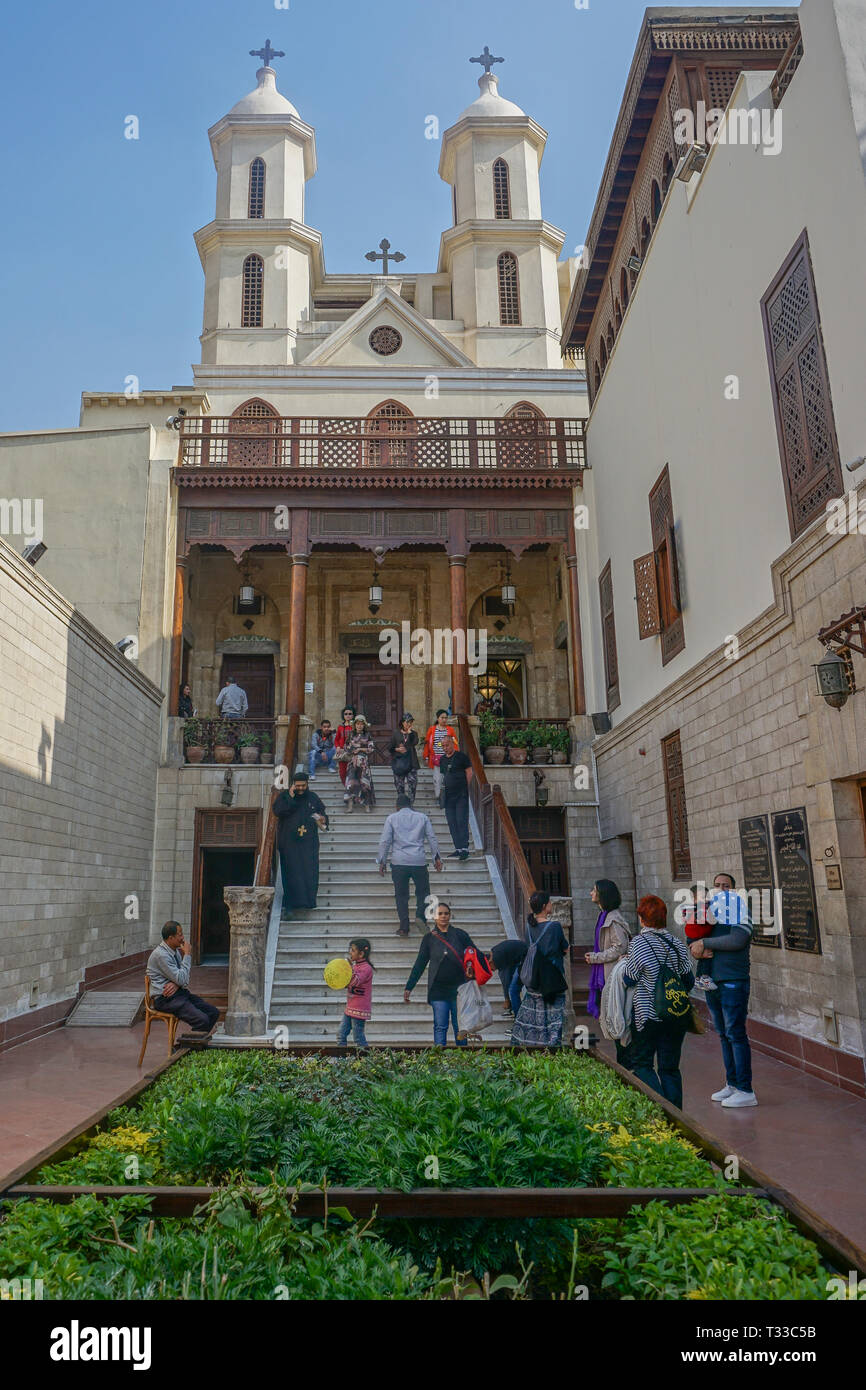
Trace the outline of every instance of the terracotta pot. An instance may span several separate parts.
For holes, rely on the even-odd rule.
[[[537,764],[550,764],[552,751],[550,746],[540,746],[533,749],[533,756],[532,761]]]
[[[517,765],[523,765],[527,763],[528,759],[528,750],[525,748],[519,748],[513,747],[509,749],[509,758],[511,763]]]
[[[205,754],[205,747],[200,745],[188,745],[185,750],[187,762],[191,764],[199,764],[203,761]]]
[[[484,759],[486,763],[494,765],[500,765],[504,763],[505,755],[505,746],[491,745],[484,752]]]
[[[221,745],[214,746],[214,761],[218,764],[231,764],[234,760],[235,750],[233,746]]]
[[[260,749],[258,745],[243,746],[239,751],[240,753],[240,761],[245,764],[253,764],[258,761]]]
[[[556,765],[566,765],[568,761],[568,754],[558,750],[552,752],[552,762]]]

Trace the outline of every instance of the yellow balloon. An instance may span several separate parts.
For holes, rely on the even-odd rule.
[[[352,976],[352,965],[344,958],[334,958],[328,962],[324,968],[323,975],[326,984],[331,988],[337,990],[347,988]]]

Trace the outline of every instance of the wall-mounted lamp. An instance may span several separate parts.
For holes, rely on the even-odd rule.
[[[537,807],[544,807],[548,804],[549,798],[549,789],[543,786],[545,779],[545,774],[537,770],[533,770],[533,776],[535,784],[535,803]]]
[[[692,144],[677,167],[675,177],[682,182],[688,183],[695,174],[701,172],[708,158],[709,150],[705,145]]]
[[[384,547],[376,547],[374,554],[374,562],[373,577],[368,596],[368,605],[370,613],[375,616],[383,602],[383,591],[379,579],[379,566],[384,556]]]
[[[512,609],[516,602],[516,588],[512,582],[509,562],[506,567],[506,575],[501,590],[501,599],[502,603]]]
[[[234,796],[232,772],[230,767],[226,769],[224,777],[224,785],[220,799],[223,806],[230,807],[233,803]]]
[[[856,689],[853,668],[853,663],[849,649],[843,647],[836,650],[832,650],[818,663],[814,665],[818,693],[831,708],[840,709],[844,707],[849,697]]]

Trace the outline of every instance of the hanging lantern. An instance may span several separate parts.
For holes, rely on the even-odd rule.
[[[243,606],[251,606],[255,601],[255,588],[249,584],[243,584],[239,591],[239,603]]]
[[[501,600],[504,605],[513,608],[516,602],[516,589],[511,580],[510,564],[506,570],[506,574],[501,591]]]
[[[841,709],[846,703],[854,688],[851,658],[846,648],[840,651],[829,651],[822,661],[814,666],[816,675],[818,692],[831,708]]]

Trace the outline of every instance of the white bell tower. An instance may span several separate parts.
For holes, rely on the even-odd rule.
[[[266,65],[257,71],[257,86],[208,131],[217,175],[215,219],[195,234],[205,276],[205,287],[201,361],[208,364],[283,365],[295,361],[296,323],[309,317],[313,261],[321,261],[321,235],[304,224],[305,183],[316,171],[315,131],[302,120],[294,106],[277,90],[275,70],[267,64],[276,55],[268,43],[261,53]]]
[[[451,277],[453,316],[465,324],[465,351],[479,366],[504,365],[533,368],[561,366],[560,335],[561,319],[557,263],[565,235],[543,219],[538,172],[547,137],[545,130],[514,103],[499,96],[497,77],[489,70],[496,59],[486,51],[479,61],[486,69],[479,79],[480,95],[443,134],[439,174],[453,189],[454,225],[441,237],[439,271]]]

